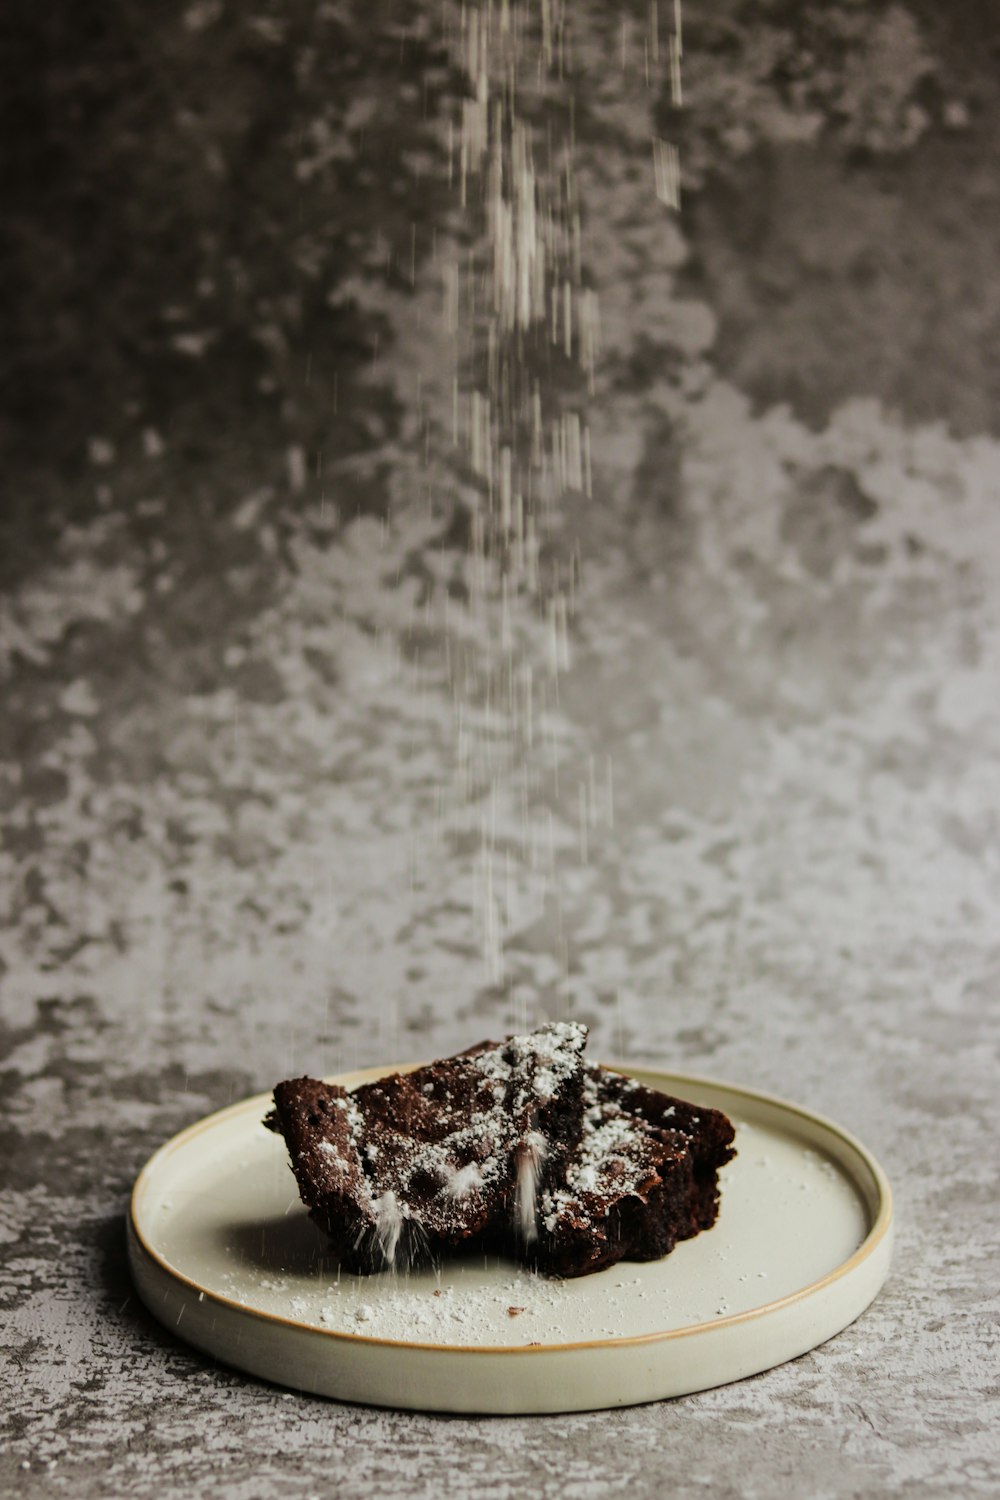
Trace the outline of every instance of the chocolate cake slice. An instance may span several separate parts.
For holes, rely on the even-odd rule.
[[[563,1022],[499,1044],[485,1043],[407,1074],[393,1074],[351,1092],[307,1078],[285,1081],[274,1090],[275,1107],[265,1122],[284,1136],[303,1200],[347,1271],[362,1273],[415,1264],[438,1257],[445,1250],[507,1234],[527,1243],[534,1237],[538,1194],[560,1180],[582,1128],[583,1049],[588,1031],[581,1025]]]
[[[712,1226],[718,1214],[718,1169],[733,1156],[734,1127],[720,1111],[701,1108],[640,1085],[637,1081],[596,1065],[588,1065],[583,1091],[584,1119],[579,1141],[568,1162],[563,1182],[541,1194],[539,1233],[532,1255],[538,1269],[567,1278],[588,1274],[627,1259],[641,1261],[662,1258],[680,1241]]]
[[[687,1238],[714,1225],[719,1211],[718,1170],[736,1154],[733,1144],[735,1133],[731,1122],[722,1111],[693,1104],[642,1085],[637,1080],[604,1068],[591,1067],[587,1073],[594,1075],[602,1098],[655,1129],[678,1133],[687,1143],[692,1160],[691,1228],[681,1238]]]
[[[306,1078],[285,1081],[274,1090],[275,1108],[264,1122],[284,1136],[303,1200],[347,1271],[362,1273],[415,1265],[462,1247],[504,1251],[550,1275],[576,1278],[622,1261],[664,1257],[678,1242],[712,1226],[719,1210],[718,1169],[733,1156],[734,1129],[724,1114],[655,1091],[622,1074],[582,1061],[587,1028],[565,1022],[499,1043],[488,1042],[406,1074],[393,1074],[352,1091]]]

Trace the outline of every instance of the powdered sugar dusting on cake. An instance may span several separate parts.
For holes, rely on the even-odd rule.
[[[448,1083],[419,1075],[409,1084],[407,1076],[362,1087],[359,1096],[336,1101],[347,1117],[351,1140],[369,1192],[373,1217],[373,1243],[386,1267],[410,1262],[414,1239],[423,1230],[436,1234],[461,1233],[493,1187],[508,1194],[512,1167],[516,1175],[512,1197],[515,1226],[525,1244],[537,1238],[537,1196],[548,1145],[538,1126],[538,1115],[571,1079],[581,1080],[587,1028],[579,1023],[554,1023],[531,1033],[448,1060]],[[397,1112],[405,1106],[405,1126],[397,1121]]]
[[[483,1168],[477,1162],[470,1162],[463,1167],[452,1172],[445,1182],[443,1191],[449,1196],[458,1199],[462,1199],[470,1193],[482,1188],[484,1181]]]
[[[650,1142],[654,1137],[647,1126],[612,1101],[600,1097],[597,1072],[588,1068],[583,1087],[583,1128],[578,1145],[568,1164],[563,1185],[542,1195],[539,1205],[541,1223],[550,1235],[556,1231],[561,1215],[568,1213],[584,1224],[592,1219],[594,1201],[609,1196],[641,1195],[650,1177]]]
[[[613,1184],[619,1190],[628,1190],[638,1185],[640,1169],[635,1159],[638,1147],[644,1147],[646,1143],[635,1122],[623,1114],[616,1114],[598,1124],[586,1123],[580,1149],[571,1162],[566,1175],[567,1187],[571,1190],[596,1193],[604,1191]]]
[[[580,1059],[588,1029],[579,1023],[565,1022],[551,1024],[527,1035],[512,1037],[500,1051],[509,1069],[509,1075],[520,1083],[514,1102],[515,1109],[523,1109],[530,1101],[530,1093],[540,1098],[553,1098],[561,1086],[580,1066]]]

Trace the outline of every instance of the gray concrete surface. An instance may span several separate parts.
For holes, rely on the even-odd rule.
[[[988,1497],[998,1493],[996,1298],[1000,833],[1000,494],[997,31],[987,9],[967,0],[945,14],[914,4],[688,6],[685,208],[678,219],[655,200],[649,139],[675,124],[640,63],[647,10],[637,7],[624,71],[618,12],[575,7],[579,171],[588,277],[600,293],[604,343],[588,405],[595,496],[568,498],[550,520],[544,564],[581,563],[576,611],[556,696],[545,617],[527,594],[507,607],[521,667],[532,665],[545,732],[532,747],[483,693],[503,621],[498,583],[476,592],[460,502],[471,480],[448,438],[452,361],[441,319],[441,260],[468,230],[446,185],[442,140],[458,86],[429,6],[378,17],[350,4],[262,6],[254,17],[206,3],[152,23],[159,105],[147,123],[127,80],[146,58],[137,41],[124,67],[120,160],[156,167],[129,180],[131,203],[215,226],[203,239],[163,226],[158,260],[143,256],[144,212],[117,228],[121,253],[86,290],[57,256],[26,186],[20,204],[22,306],[63,294],[93,349],[91,382],[63,355],[81,333],[62,312],[17,379],[52,396],[21,415],[21,458],[5,475],[0,720],[2,1113],[0,1492],[28,1496],[319,1496],[636,1496]],[[752,1380],[667,1404],[573,1417],[470,1421],[352,1408],[283,1392],[208,1363],[149,1319],[132,1294],[122,1224],[131,1180],[151,1150],[188,1121],[287,1075],[442,1053],[525,1020],[572,1013],[591,1023],[597,1053],[654,1060],[785,1094],[844,1122],[882,1158],[897,1193],[898,1245],[889,1285],[858,1323],[814,1353]],[[483,958],[483,814],[502,907],[503,971]],[[121,170],[85,136],[98,197]],[[577,806],[593,780],[598,791],[583,850]]]

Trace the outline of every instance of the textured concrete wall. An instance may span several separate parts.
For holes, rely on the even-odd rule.
[[[1000,209],[995,22],[968,0],[945,15],[910,4],[688,6],[683,214],[656,202],[649,139],[676,124],[641,65],[646,9],[637,6],[622,71],[620,13],[575,6],[578,168],[587,274],[601,296],[603,346],[589,403],[595,490],[553,516],[545,563],[580,561],[579,607],[535,759],[507,745],[474,695],[501,630],[501,598],[475,596],[461,503],[470,477],[447,439],[452,363],[441,315],[441,261],[464,233],[442,151],[456,85],[434,6],[383,19],[353,5],[198,6],[154,24],[144,11],[65,50],[43,145],[74,170],[18,178],[18,455],[3,523],[0,877],[12,917],[0,935],[3,1034],[0,1491],[31,1496],[399,1496],[808,1495],[993,1496],[1000,1487],[995,1416],[997,914],[1000,783],[1000,422],[997,402]],[[282,1392],[205,1363],[136,1305],[123,1257],[123,1218],[130,1182],[150,1151],[186,1122],[289,1074],[437,1054],[542,1015],[588,1020],[597,1054],[649,1058],[782,1093],[843,1121],[883,1159],[898,1194],[898,1247],[891,1281],[869,1313],[829,1345],[759,1378],[666,1405],[566,1418],[466,1421],[354,1409]],[[498,774],[494,873],[509,891],[502,977],[483,962],[481,827],[490,787],[456,805],[456,680],[473,743]],[[507,621],[538,683],[548,683],[549,628],[529,600],[513,600]],[[543,854],[526,843],[515,772],[529,766]],[[583,852],[577,806],[592,781],[599,793]]]

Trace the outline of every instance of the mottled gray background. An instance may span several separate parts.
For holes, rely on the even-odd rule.
[[[3,498],[0,517],[2,1130],[0,1491],[30,1495],[421,1496],[786,1495],[996,1495],[996,1132],[1000,750],[1000,21],[992,0],[687,3],[682,118],[640,64],[646,6],[572,6],[586,275],[600,293],[605,340],[590,405],[595,498],[562,506],[545,544],[549,565],[580,555],[579,608],[549,727],[563,766],[537,790],[552,819],[555,877],[532,870],[515,799],[500,787],[497,842],[509,894],[503,981],[485,972],[476,907],[479,806],[435,813],[454,776],[457,730],[447,671],[458,642],[473,682],[497,632],[496,600],[470,598],[465,470],[447,441],[451,370],[442,330],[440,257],[471,236],[446,179],[444,138],[461,90],[438,4],[211,0],[175,6],[17,2],[0,40],[5,178],[0,253]],[[827,1347],[752,1381],[651,1408],[564,1418],[468,1421],[395,1414],[294,1397],[209,1364],[154,1325],[130,1292],[121,1226],[130,1182],[150,1151],[182,1125],[289,1072],[426,1056],[543,1015],[589,1020],[598,1054],[648,1058],[781,1092],[842,1120],[879,1153],[897,1189],[899,1239],[892,1279],[871,1311]],[[655,200],[650,136],[680,139],[686,191],[679,219]],[[611,763],[615,794],[580,849],[577,790]],[[531,599],[510,609],[523,659],[545,673],[547,635]],[[623,72],[617,50],[623,14],[636,37]]]

